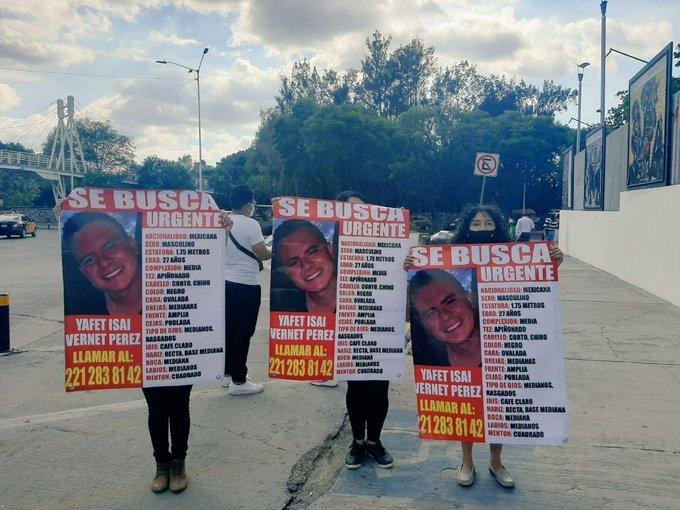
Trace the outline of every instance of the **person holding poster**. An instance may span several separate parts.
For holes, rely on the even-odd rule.
[[[271,259],[271,252],[265,243],[260,225],[252,217],[255,210],[255,200],[253,192],[245,186],[237,186],[231,193],[232,219],[233,227],[227,241],[224,268],[225,290],[225,373],[223,385],[229,388],[228,393],[232,395],[248,395],[263,392],[263,386],[252,381],[248,376],[247,360],[251,338],[255,332],[261,300],[261,289],[258,279],[258,273],[263,267],[262,261]]]
[[[482,367],[479,311],[477,307],[476,285],[474,270],[465,269],[448,271],[435,269],[417,271],[409,283],[409,298],[415,323],[411,323],[414,360],[414,365],[462,367]],[[469,245],[512,242],[507,228],[508,222],[496,206],[468,206],[461,214],[461,226],[453,240],[454,245],[465,244]],[[507,488],[514,487],[514,480],[501,461],[502,444],[491,443],[489,471],[500,485]],[[457,472],[457,483],[463,486],[473,485],[475,478],[475,470],[472,454],[473,442],[461,442],[462,452],[462,463]],[[563,257],[561,250],[553,245],[550,250],[550,256],[559,266]],[[405,269],[412,269],[414,259],[409,255],[404,264]]]
[[[350,469],[355,469],[361,466],[366,455],[371,457],[379,468],[391,468],[394,462],[392,456],[383,446],[380,439],[381,431],[389,409],[389,380],[366,380],[364,381],[347,381],[346,405],[353,435],[353,441],[346,456],[346,466]],[[335,200],[358,204],[367,204],[365,197],[357,192],[349,190],[340,193]]]
[[[214,229],[231,230],[231,220],[223,215],[220,220],[216,205],[208,195],[211,206],[203,206],[204,218],[210,218],[213,233],[188,234],[175,232],[168,234],[150,228],[153,219],[158,216],[148,205],[150,200],[173,197],[180,193],[187,193],[186,204],[198,204],[190,199],[201,200],[197,192],[169,192],[143,191],[147,212],[142,213],[131,190],[79,188],[55,206],[55,215],[60,219],[64,283],[66,354],[66,390],[141,387],[148,406],[148,427],[157,470],[150,487],[153,492],[182,492],[188,485],[185,464],[190,426],[189,400],[192,384],[166,385],[172,380],[182,381],[201,373],[191,364],[183,371],[191,353],[179,350],[181,345],[176,339],[187,330],[198,329],[189,322],[186,328],[173,327],[173,335],[154,334],[149,331],[149,322],[166,322],[149,320],[170,317],[165,304],[148,304],[161,301],[158,288],[174,288],[171,303],[181,291],[182,301],[174,309],[197,308],[201,303],[189,303],[188,293],[170,282],[183,282],[190,275],[188,265],[183,272],[150,268],[149,256],[161,246],[161,239],[176,236],[217,239]],[[179,355],[179,362],[168,364],[163,361],[173,361],[156,342],[164,342]],[[197,284],[206,287],[207,280],[192,280]],[[167,251],[176,241],[165,241]],[[185,317],[184,312],[173,312],[176,316]],[[146,380],[162,383],[146,385]],[[203,349],[214,353],[221,349]],[[94,207],[108,212],[93,211]]]

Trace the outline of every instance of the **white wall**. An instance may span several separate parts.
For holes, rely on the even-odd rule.
[[[594,211],[562,210],[560,214],[559,246],[564,252],[673,303],[680,306],[680,201],[680,185],[670,186],[622,192],[620,196],[620,211]]]

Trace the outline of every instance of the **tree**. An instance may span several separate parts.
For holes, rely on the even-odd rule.
[[[391,43],[392,36],[385,37],[377,29],[371,38],[366,38],[367,53],[361,63],[361,72],[362,78],[359,87],[359,96],[362,103],[368,107],[375,110],[379,116],[385,116],[387,109],[387,94],[392,81],[387,68],[387,63],[389,59],[389,47]]]
[[[25,206],[31,206],[41,196],[42,179],[30,172],[7,170],[2,170],[0,173],[0,207],[7,208]],[[25,147],[19,143],[6,143],[0,142],[0,149],[24,152],[33,153],[33,150]]]
[[[138,182],[137,187],[147,189],[195,189],[194,181],[189,171],[181,163],[160,158],[157,156],[148,156],[136,170],[137,178]]]
[[[114,129],[109,121],[101,122],[88,117],[83,117],[76,120],[76,127],[82,146],[85,161],[93,165],[98,171],[113,172],[127,172],[134,163],[134,146],[131,138],[119,133]],[[56,127],[48,136],[43,145],[42,152],[50,155],[56,132]],[[65,146],[65,156],[70,157],[69,146]]]

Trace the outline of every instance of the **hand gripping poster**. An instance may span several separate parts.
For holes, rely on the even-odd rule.
[[[569,437],[557,265],[550,259],[548,243],[512,243],[414,247],[411,252],[416,262],[408,275],[412,346],[420,437],[426,439],[515,444],[563,444]]]
[[[273,226],[270,316],[269,377],[298,380],[395,380],[404,376],[404,334],[406,303],[406,275],[402,265],[408,249],[409,231],[409,212],[404,209],[326,200],[286,197],[275,201],[273,208]]]
[[[65,391],[183,385],[213,382],[222,378],[224,353],[224,281],[222,275],[225,240],[219,209],[209,194],[196,191],[119,190],[115,189],[77,188],[64,201],[60,221],[65,313]]]

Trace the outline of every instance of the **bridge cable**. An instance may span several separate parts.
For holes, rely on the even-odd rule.
[[[56,104],[56,100],[48,104],[15,120],[10,122],[4,126],[0,127],[0,132],[5,130],[29,119],[31,115],[37,114],[55,104]]]
[[[67,72],[40,70],[20,68],[16,68],[0,66],[0,70],[5,70],[30,73],[52,74],[57,75],[66,75],[105,78],[125,78],[136,79],[157,80],[176,81],[180,78],[160,77],[126,75],[104,74],[89,73]]]

